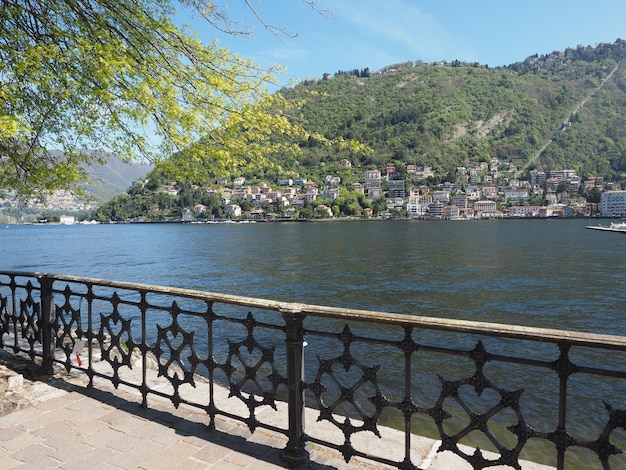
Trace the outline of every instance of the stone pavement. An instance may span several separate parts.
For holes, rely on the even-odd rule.
[[[0,415],[0,469],[25,468],[50,469],[186,469],[267,469],[294,468],[281,460],[280,453],[286,444],[286,436],[259,429],[252,433],[240,422],[222,417],[217,418],[215,431],[207,428],[208,416],[198,409],[182,405],[177,409],[169,402],[158,398],[149,400],[148,408],[140,407],[141,399],[136,390],[124,390],[98,384],[99,389],[86,389],[84,376],[59,373],[54,377],[29,380],[19,373],[22,366],[3,367],[0,360],[0,389],[2,405]],[[317,446],[310,446],[311,461],[305,468],[316,470],[333,469],[372,469],[385,468],[375,463],[353,459],[348,463],[335,451]],[[420,468],[432,470],[451,470],[469,468],[467,464],[449,452],[436,454],[437,441],[416,437],[424,455]],[[384,446],[390,445],[373,438],[371,453],[386,456]],[[522,468],[536,470],[549,468],[528,462]],[[403,437],[399,433],[397,447],[403,447]],[[2,352],[0,359],[8,357]]]

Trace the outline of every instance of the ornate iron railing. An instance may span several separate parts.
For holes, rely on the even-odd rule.
[[[307,442],[337,449],[347,461],[359,457],[403,469],[418,469],[424,460],[424,450],[415,444],[421,434],[441,441],[439,452],[452,452],[476,469],[499,465],[520,469],[522,458],[539,461],[558,468],[626,468],[621,448],[626,444],[625,367],[626,337],[306,305],[157,286],[40,273],[0,272],[0,346],[40,362],[48,374],[53,372],[55,365],[85,372],[92,388],[102,381],[133,388],[141,394],[144,407],[151,395],[166,398],[176,406],[183,403],[206,411],[211,429],[220,414],[245,423],[251,431],[262,427],[285,435],[288,441],[282,457],[295,463],[308,460]],[[372,452],[370,435],[384,442],[384,452]]]

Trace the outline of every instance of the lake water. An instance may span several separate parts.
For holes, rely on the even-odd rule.
[[[390,312],[624,335],[626,331],[626,290],[625,285],[626,238],[624,234],[586,230],[587,220],[487,220],[483,221],[436,221],[269,223],[243,224],[169,224],[0,226],[0,270],[37,271],[179,287],[287,301]],[[620,410],[626,408],[622,382],[590,383],[572,378],[571,394],[585,406],[571,405],[567,416],[574,429],[603,429],[607,415],[598,399],[591,408],[588,395],[601,388],[601,394]],[[559,380],[547,385],[543,376],[525,377],[518,387],[530,390],[524,395],[541,417],[543,406],[553,406]],[[440,386],[433,372],[442,366],[426,361],[415,366],[421,394],[437,397]],[[376,351],[376,360],[382,364],[380,380],[401,386],[402,376],[382,351]],[[531,452],[531,457],[550,463],[555,449],[549,444],[546,449]],[[597,468],[597,457],[591,457],[567,468]],[[510,369],[490,370],[491,376],[517,379]],[[624,364],[622,353],[609,362]],[[401,428],[402,420],[384,423]],[[435,378],[429,384],[424,378],[428,372]],[[626,434],[618,438],[626,448]],[[448,374],[455,365],[445,362]],[[603,354],[596,359],[606,364]]]
[[[173,286],[280,300],[401,313],[621,334],[626,331],[626,296],[625,281],[626,235],[586,230],[586,220],[488,220],[484,221],[433,221],[280,223],[232,224],[163,224],[3,226],[0,232],[0,269],[47,272]]]

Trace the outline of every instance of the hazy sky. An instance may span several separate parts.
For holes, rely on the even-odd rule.
[[[520,0],[321,0],[319,7],[325,9],[333,18],[328,18],[316,13],[305,2],[298,0],[250,0],[267,23],[287,29],[298,36],[279,39],[270,33],[245,9],[243,0],[232,0],[226,3],[230,16],[243,20],[243,25],[254,27],[253,39],[235,38],[217,34],[215,29],[192,22],[192,27],[206,40],[218,39],[221,44],[241,56],[250,58],[262,66],[280,64],[288,68],[281,82],[286,83],[291,79],[298,81],[311,77],[321,77],[323,73],[369,67],[373,71],[398,62],[422,60],[426,62],[460,60],[495,66],[512,64],[536,53],[541,55],[581,44],[593,46],[601,42],[612,42],[619,38],[626,38],[626,0]]]

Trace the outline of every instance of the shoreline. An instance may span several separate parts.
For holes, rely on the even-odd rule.
[[[4,223],[5,227],[30,225],[35,226],[61,226],[84,225],[113,225],[136,224],[178,224],[201,225],[229,224],[284,223],[312,223],[321,222],[325,223],[340,222],[468,222],[477,221],[481,222],[494,220],[503,221],[561,220],[612,220],[614,221],[625,220],[621,217],[604,216],[582,217],[491,217],[469,218],[435,218],[423,217],[389,218],[346,217],[311,219],[241,219],[237,220],[225,219],[206,221],[182,221],[178,220],[158,221],[118,221],[98,222],[94,221],[78,222],[73,224],[55,223]],[[597,226],[600,230],[606,230],[617,231],[607,227]],[[586,228],[594,228],[595,226],[589,226]]]

